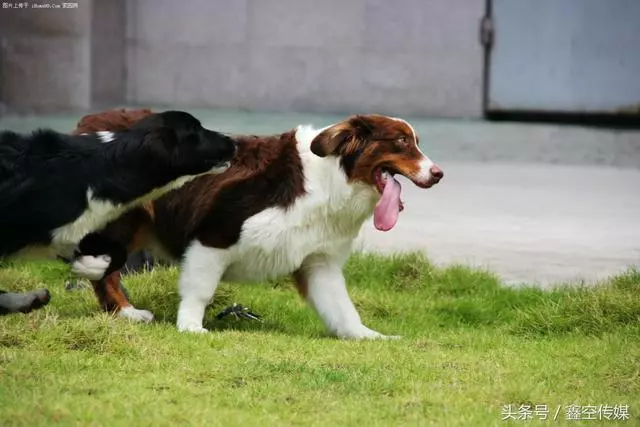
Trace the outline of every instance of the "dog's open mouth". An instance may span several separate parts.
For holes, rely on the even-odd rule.
[[[377,189],[381,196],[374,210],[374,226],[381,231],[389,231],[394,227],[397,221],[399,213],[404,209],[404,205],[401,199],[401,184],[394,178],[395,172],[384,168],[377,168],[374,172],[374,181]]]

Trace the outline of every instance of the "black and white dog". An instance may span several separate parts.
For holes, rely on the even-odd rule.
[[[118,249],[109,242],[88,238],[78,252],[78,245],[88,234],[100,230],[108,223],[129,210],[179,187],[200,174],[220,173],[227,169],[237,150],[235,141],[227,136],[204,128],[196,118],[186,112],[168,111],[146,117],[127,130],[118,132],[102,132],[80,135],[69,135],[47,130],[38,130],[27,136],[8,131],[0,132],[0,258],[29,256],[46,257],[61,256],[74,259],[73,271],[91,279],[102,278],[110,265],[115,269],[121,268],[111,258]],[[94,256],[100,253],[109,255],[101,258]]]

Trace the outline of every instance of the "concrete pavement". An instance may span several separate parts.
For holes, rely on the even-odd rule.
[[[403,199],[406,204],[396,227],[388,233],[380,233],[368,223],[361,232],[360,243],[364,249],[374,249],[388,252],[410,248],[424,249],[432,260],[438,263],[468,263],[490,268],[510,282],[536,282],[544,287],[556,282],[585,280],[589,282],[620,271],[630,265],[640,265],[640,170],[558,165],[444,162],[440,164],[446,173],[441,183],[429,190],[422,190],[403,180]]]
[[[369,222],[364,227],[358,242],[360,249],[386,251],[424,250],[437,263],[470,263],[491,268],[509,283],[532,282],[545,286],[560,282],[584,280],[589,283],[633,265],[640,266],[640,132],[608,130],[578,127],[448,120],[411,120],[420,135],[424,150],[445,170],[445,177],[439,185],[429,190],[420,190],[403,179],[403,198],[406,207],[396,227],[388,233],[377,232]],[[189,109],[210,128],[235,133],[279,133],[300,123],[311,123],[321,127],[345,116],[251,113]],[[0,128],[26,131],[38,126],[50,126],[62,131],[70,131],[80,115],[23,118],[5,116],[0,122]]]

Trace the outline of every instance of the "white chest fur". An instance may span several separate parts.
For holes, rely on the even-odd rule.
[[[357,184],[347,184],[345,175],[336,158],[320,158],[302,147],[301,152],[307,194],[301,197],[289,208],[269,208],[251,217],[244,223],[238,243],[229,249],[229,263],[223,278],[227,280],[263,280],[291,273],[298,268],[307,256],[317,253],[335,254],[339,251],[349,250],[351,243],[356,237],[364,221],[371,215],[377,196],[374,190],[366,186]]]
[[[90,232],[98,230],[102,228],[110,221],[116,218],[126,210],[126,205],[116,204],[106,201],[93,198],[93,192],[90,187],[87,192],[87,207],[81,215],[72,222],[63,226],[59,227],[52,231],[52,246],[54,251],[58,254],[69,256],[72,253],[76,246],[84,236]]]

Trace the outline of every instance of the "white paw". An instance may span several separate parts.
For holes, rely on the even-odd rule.
[[[111,262],[111,257],[108,255],[91,256],[85,255],[77,258],[73,261],[71,271],[75,274],[86,278],[90,280],[100,280],[104,275]]]
[[[362,340],[366,339],[369,340],[386,340],[399,339],[401,336],[389,336],[381,334],[374,330],[370,329],[363,325],[359,325],[359,326],[339,331],[336,335],[339,339]]]
[[[402,336],[396,335],[381,335],[379,339],[388,340],[398,340],[402,338]]]
[[[178,324],[177,327],[180,332],[196,333],[200,334],[204,334],[209,332],[207,329],[197,324],[193,323],[191,324]]]
[[[149,323],[154,320],[154,315],[150,311],[137,309],[132,306],[128,306],[123,308],[118,312],[118,316],[132,321]]]

